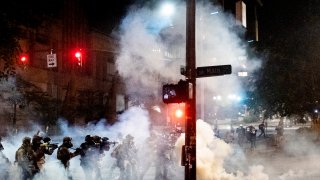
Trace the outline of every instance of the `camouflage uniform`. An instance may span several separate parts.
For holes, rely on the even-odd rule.
[[[72,138],[70,137],[64,137],[63,140],[63,144],[60,146],[59,147],[57,153],[57,159],[61,161],[65,168],[68,168],[70,164],[69,162],[71,158],[72,158],[80,154],[80,150],[78,147],[74,153],[73,151],[73,153],[69,151],[69,148],[73,147],[73,144],[71,142]]]
[[[116,164],[117,166],[120,170],[120,179],[123,180],[137,179],[138,178],[137,169],[137,162],[136,158],[137,154],[137,150],[135,146],[133,141],[134,137],[130,135],[127,135],[123,142],[117,146],[111,154],[112,157],[116,158]]]
[[[31,144],[31,138],[29,137],[25,137],[21,146],[16,152],[15,157],[15,161],[17,164],[22,170],[22,179],[32,179],[33,175],[38,172],[36,166],[35,168],[33,160],[35,157],[35,155],[32,149]]]

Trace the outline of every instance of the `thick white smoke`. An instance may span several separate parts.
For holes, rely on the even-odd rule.
[[[185,64],[185,30],[186,28],[185,3],[175,5],[176,11],[173,20],[161,19],[152,9],[133,7],[123,21],[120,33],[120,53],[117,59],[117,68],[120,74],[126,81],[128,93],[139,94],[144,94],[153,93],[158,96],[161,89],[161,82],[176,82],[184,77],[180,75],[180,66]],[[234,71],[232,75],[207,78],[197,79],[197,93],[203,85],[210,91],[223,95],[243,92],[236,70],[244,70],[250,73],[259,70],[260,66],[260,59],[251,59],[246,51],[247,47],[246,42],[242,41],[234,30],[235,20],[232,15],[226,14],[218,7],[215,7],[210,4],[204,4],[198,3],[196,13],[196,59],[197,67],[204,66],[231,64]],[[285,168],[289,164],[296,165],[287,160],[285,156],[277,156],[272,159],[272,155],[253,156],[258,159],[246,159],[247,152],[243,152],[240,148],[232,146],[219,139],[215,138],[210,126],[201,120],[197,122],[197,179],[204,180],[236,179],[253,180],[282,179],[299,179],[304,176],[312,177],[313,172],[308,172],[295,169],[293,170]],[[181,147],[184,142],[183,135],[176,144],[177,155],[181,154]],[[304,161],[303,166],[313,166],[315,162]],[[308,147],[303,149],[307,151]]]
[[[68,136],[72,138],[73,148],[79,147],[84,141],[84,137],[87,135],[97,135],[101,137],[108,137],[112,141],[120,143],[126,135],[130,134],[134,137],[134,141],[140,153],[144,152],[143,146],[146,142],[145,141],[149,136],[150,122],[147,110],[136,107],[132,107],[120,116],[119,117],[119,122],[112,126],[106,126],[103,119],[95,125],[77,126],[72,127],[68,126],[67,122],[61,119],[59,124],[60,134],[51,136],[51,142],[60,144],[61,146],[63,137]],[[4,149],[0,158],[1,167],[0,172],[1,177],[7,177],[2,179],[8,179],[13,180],[21,178],[21,171],[14,162],[15,160],[15,153],[22,143],[22,139],[27,136],[32,138],[37,132],[44,137],[47,136],[45,130],[35,125],[33,129],[27,132],[21,131],[2,138],[2,142]],[[74,179],[85,179],[86,174],[83,171],[80,165],[80,157],[78,156],[70,160],[70,166],[69,171],[66,171],[61,163],[56,157],[57,150],[51,155],[46,155],[45,164],[41,172],[34,177],[35,180],[49,179],[68,179],[70,176]],[[116,179],[119,175],[119,169],[116,168],[115,163],[115,159],[110,156],[110,154],[113,150],[115,146],[111,145],[111,149],[105,152],[98,164],[102,173],[102,179]],[[6,157],[9,161],[8,165],[6,162]],[[90,179],[96,176],[92,175]],[[71,150],[72,153],[75,150]],[[97,156],[101,156],[98,153]]]
[[[214,136],[214,133],[211,127],[211,125],[199,119],[197,122],[197,165],[196,169],[197,171],[197,179],[202,180],[268,180],[269,176],[264,172],[264,167],[260,165],[254,165],[249,167],[247,171],[243,171],[237,170],[233,172],[228,172],[225,167],[225,163],[226,159],[230,158],[234,158],[233,150],[235,150],[231,145],[220,139]],[[181,153],[181,147],[184,143],[184,134],[178,140],[176,144],[177,149],[178,153]]]
[[[134,7],[123,20],[120,33],[120,53],[116,61],[119,72],[127,81],[128,92],[145,92],[154,93],[159,91],[159,81],[165,82],[169,81],[173,82],[184,78],[180,73],[180,67],[185,65],[186,13],[185,9],[186,3],[177,3],[175,6],[175,13],[170,22],[164,17],[159,18],[157,11],[151,9]],[[230,94],[243,91],[236,71],[240,70],[250,72],[257,70],[260,66],[260,60],[249,59],[246,49],[248,44],[239,38],[239,34],[234,32],[235,26],[235,19],[230,15],[226,14],[218,7],[213,6],[210,4],[197,3],[196,8],[196,61],[197,67],[202,66],[207,66],[231,64],[234,71],[232,75],[210,78],[198,79],[198,84],[205,83],[208,89],[222,94]]]
[[[119,73],[125,80],[129,94],[150,93],[157,95],[161,87],[161,82],[176,82],[184,77],[180,74],[180,66],[185,64],[185,13],[185,3],[176,4],[175,17],[170,20],[157,17],[153,9],[133,7],[122,22],[119,34],[120,40],[120,50],[116,62]],[[317,151],[314,151],[313,155],[308,156],[307,161],[287,161],[284,157],[274,160],[271,156],[252,160],[247,159],[241,149],[235,147],[215,137],[211,126],[202,120],[197,120],[197,180],[237,180],[300,179],[306,175],[317,175],[317,171],[293,170],[285,168],[289,164],[301,164],[300,168],[309,167],[319,167]],[[260,65],[258,60],[249,59],[246,49],[246,45],[233,30],[234,21],[233,17],[223,13],[219,8],[209,4],[197,3],[197,9],[196,26],[197,66],[206,66],[231,64],[234,70],[246,67],[247,72],[251,72],[258,69]],[[147,110],[139,107],[131,107],[120,116],[118,123],[108,127],[103,120],[96,124],[71,127],[62,119],[59,125],[61,133],[51,136],[52,142],[61,144],[64,136],[69,136],[73,138],[74,148],[79,147],[86,135],[98,135],[102,137],[107,137],[112,141],[120,142],[128,134],[132,135],[139,152],[138,160],[143,166],[142,170],[148,170],[144,179],[154,179],[154,170],[155,157],[149,152],[150,148],[146,144],[146,139],[151,136],[150,127],[151,120]],[[28,131],[20,131],[3,137],[3,157],[0,157],[0,179],[16,180],[20,178],[20,171],[14,163],[15,153],[25,136],[32,137],[39,129],[42,133],[46,132],[39,125],[30,126]],[[66,171],[56,157],[56,151],[52,156],[46,156],[45,168],[33,179],[64,180],[70,176],[74,179],[85,179],[86,175],[80,165],[79,156],[70,160],[70,170]],[[196,80],[199,87],[201,87],[201,83],[205,84],[209,90],[221,93],[241,92],[242,88],[235,73],[231,75]],[[119,171],[115,166],[115,159],[110,156],[114,146],[106,152],[99,162],[102,179],[116,179],[120,176]],[[173,179],[183,179],[184,167],[180,166],[181,147],[184,142],[184,133],[175,144],[175,162],[170,168],[176,172],[171,172]],[[309,152],[308,147],[316,148],[316,146],[310,146],[312,142],[301,140],[303,146],[288,142],[286,151],[292,156],[296,157]],[[178,59],[170,59],[174,54]],[[6,157],[11,162],[6,165]]]

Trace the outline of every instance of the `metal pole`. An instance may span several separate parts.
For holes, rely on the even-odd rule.
[[[186,160],[185,169],[185,180],[196,180],[196,77],[195,46],[195,0],[187,0],[186,19],[186,71],[187,69],[186,76],[188,81],[192,86],[192,97],[186,103],[186,120],[185,149],[185,156]]]

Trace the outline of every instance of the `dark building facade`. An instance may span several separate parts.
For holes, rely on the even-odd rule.
[[[115,60],[117,53],[117,41],[106,34],[89,26],[85,12],[81,1],[73,0],[63,1],[63,8],[59,10],[60,12],[59,16],[46,21],[41,26],[34,28],[24,28],[23,34],[20,40],[21,50],[21,54],[27,54],[27,60],[24,62],[18,61],[15,65],[17,74],[16,79],[17,91],[23,96],[19,102],[6,101],[3,106],[1,124],[3,121],[2,131],[8,127],[22,128],[31,121],[47,126],[54,125],[59,117],[63,117],[71,124],[82,124],[106,118],[109,123],[114,123],[118,112],[122,112],[126,106],[126,96],[123,89],[123,84],[117,73],[115,65]],[[74,56],[77,51],[81,53],[80,57]],[[11,91],[7,91],[8,96],[13,96]]]

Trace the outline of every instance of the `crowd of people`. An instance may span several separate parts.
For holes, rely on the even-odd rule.
[[[32,138],[27,136],[22,139],[21,146],[15,151],[15,160],[12,164],[21,169],[21,180],[31,180],[40,172],[44,169],[44,167],[46,156],[52,156],[56,149],[56,158],[61,165],[68,173],[71,159],[78,156],[80,161],[80,165],[83,170],[85,177],[84,179],[106,179],[105,174],[102,178],[101,167],[101,161],[104,156],[109,154],[111,159],[114,159],[114,164],[111,168],[111,172],[117,169],[119,172],[119,177],[114,178],[116,179],[125,180],[142,179],[151,166],[155,166],[155,179],[160,180],[171,179],[172,175],[170,173],[170,164],[173,160],[173,151],[175,142],[178,138],[178,134],[161,134],[151,133],[150,137],[146,139],[145,146],[143,150],[144,156],[148,155],[150,158],[143,159],[143,163],[139,160],[138,149],[135,144],[133,135],[127,134],[120,142],[110,141],[108,137],[102,137],[95,135],[86,135],[84,138],[84,142],[78,147],[74,149],[73,140],[70,136],[63,137],[61,145],[51,143],[51,137],[42,137],[37,133]],[[0,142],[1,158],[6,158],[7,162],[10,163],[9,159],[5,157],[2,151],[4,148]],[[72,179],[71,175],[68,174],[69,178]],[[106,151],[110,151],[110,153],[105,153]]]
[[[51,139],[48,137],[44,138],[38,135],[34,135],[32,138],[28,137],[23,138],[22,144],[16,152],[15,159],[15,163],[21,168],[22,172],[22,179],[32,179],[35,175],[41,171],[45,162],[45,155],[52,155],[56,148],[57,150],[56,157],[67,171],[70,165],[70,160],[76,156],[80,156],[80,165],[82,168],[86,177],[85,179],[102,179],[101,175],[99,163],[103,156],[105,151],[109,151],[111,145],[115,145],[117,143],[109,141],[109,138],[105,137],[86,135],[83,143],[77,148],[73,148],[72,138],[68,136],[64,137],[60,146],[50,143]],[[125,144],[127,142],[123,142],[121,145]]]
[[[229,132],[228,130],[225,134],[224,139],[227,143],[234,143],[236,140],[240,147],[244,147],[244,146],[248,141],[250,144],[250,148],[252,149],[256,148],[256,141],[257,137],[266,137],[265,129],[265,123],[263,122],[260,124],[259,125],[257,130],[254,126],[250,125],[246,127],[242,127],[244,126],[241,124],[239,126],[235,131],[233,127],[232,126]],[[260,134],[258,136],[258,132],[259,130]]]
[[[253,150],[256,148],[256,142],[259,137],[259,139],[264,138],[262,139],[267,138],[266,131],[267,123],[263,121],[256,127],[252,125],[249,125],[245,127],[241,124],[234,130],[233,126],[231,125],[230,131],[226,131],[222,137],[219,133],[218,135],[217,132],[220,132],[215,128],[214,130],[216,138],[217,137],[222,139],[227,143],[236,143],[241,147],[247,147],[247,143],[248,144],[250,149]],[[284,127],[282,121],[280,121],[278,125],[274,129],[276,133],[273,135],[271,135],[267,137],[272,137],[275,146],[279,146],[283,140]]]

